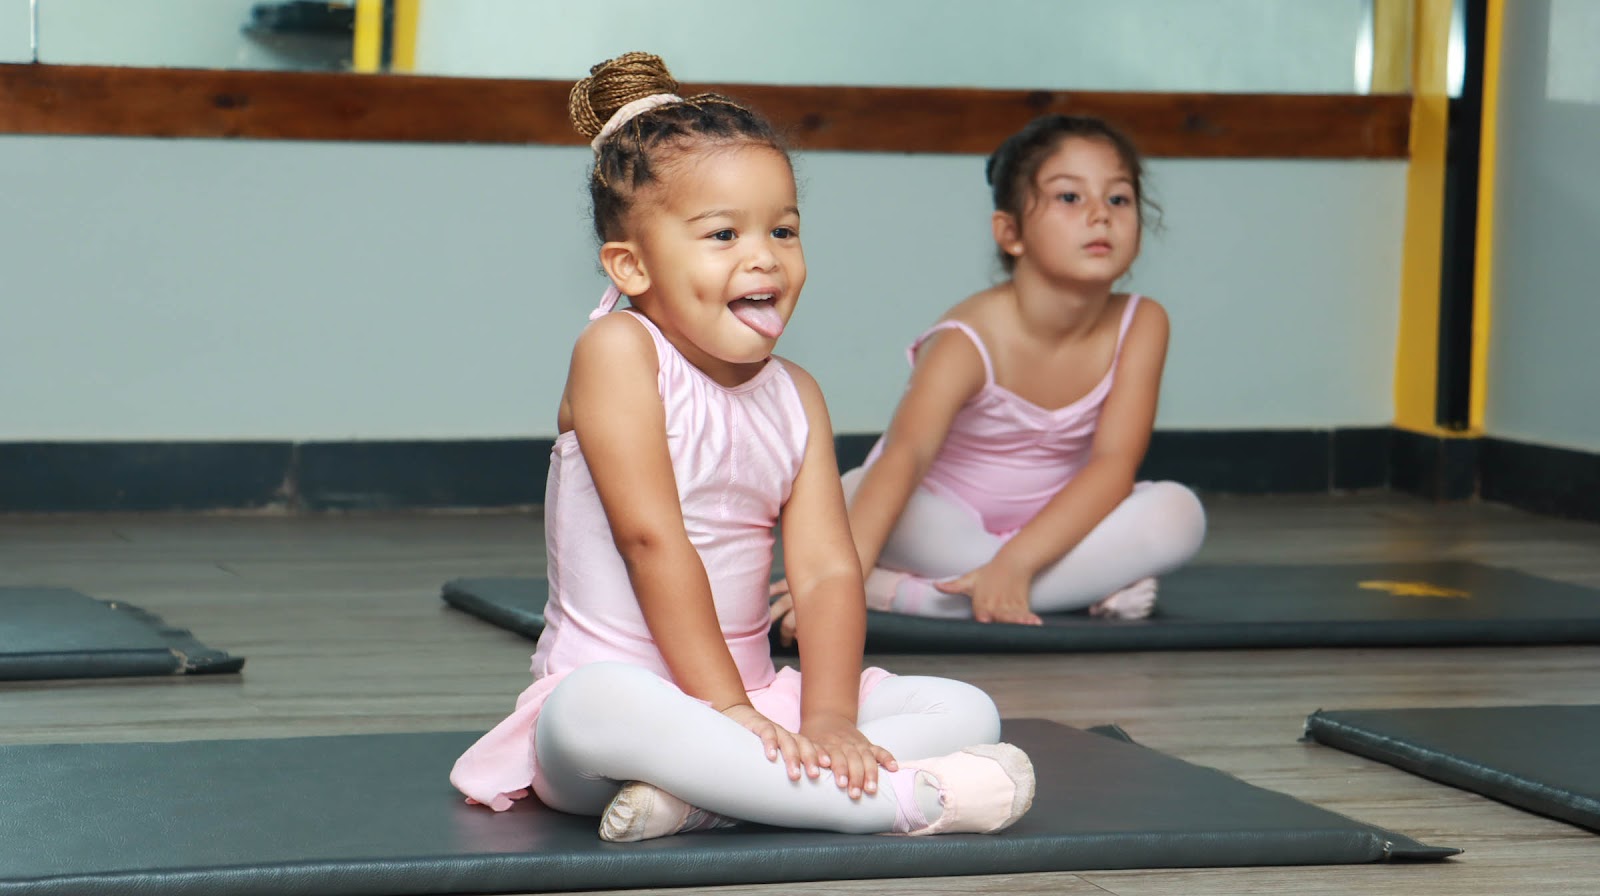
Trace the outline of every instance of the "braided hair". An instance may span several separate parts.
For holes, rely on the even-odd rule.
[[[723,96],[707,93],[660,105],[634,116],[598,145],[589,183],[595,231],[601,242],[623,238],[623,222],[641,188],[657,180],[674,157],[692,150],[699,144],[729,145],[752,144],[767,146],[789,157],[771,124],[761,116]],[[659,94],[676,94],[680,86],[659,57],[641,52],[631,52],[595,65],[588,76],[575,84],[569,96],[569,115],[576,130],[585,137],[596,138],[617,110],[631,102]]]

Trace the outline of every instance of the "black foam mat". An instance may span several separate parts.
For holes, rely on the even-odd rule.
[[[1541,705],[1525,706],[1334,711],[1318,711],[1307,718],[1306,733],[1312,740],[1518,807],[1600,832],[1600,764],[1595,761],[1594,745],[1600,742],[1600,705]]]
[[[477,733],[432,733],[158,743],[33,745],[0,747],[0,894],[239,894],[316,893],[328,895],[522,892],[1100,869],[1351,863],[1442,859],[1459,851],[1424,844],[1132,743],[1036,719],[1006,721],[1006,737],[1031,753],[1040,782],[1032,812],[1000,835],[957,835],[922,838],[846,835],[749,826],[627,845],[598,840],[595,819],[556,813],[525,799],[503,814],[465,804],[445,779],[451,764]]]
[[[189,631],[168,626],[159,617],[123,602],[97,600],[72,589],[52,587],[0,587],[0,680],[22,680],[225,673],[239,672],[245,660],[202,644]]]
[[[868,612],[867,649],[874,652],[1034,652],[1295,647],[1413,646],[1600,643],[1600,591],[1519,572],[1465,562],[1332,565],[1219,565],[1186,567],[1161,580],[1156,616],[1143,620],[1102,620],[1079,614],[1045,614],[1043,626],[996,624]],[[535,638],[542,629],[547,582],[530,578],[464,578],[445,583],[443,600],[494,624]]]

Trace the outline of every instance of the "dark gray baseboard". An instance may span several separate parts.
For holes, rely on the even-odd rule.
[[[0,443],[0,512],[170,511],[275,508],[298,511],[516,507],[538,504],[542,499],[553,439],[452,440],[448,441],[278,442]],[[1386,427],[1317,430],[1160,430],[1154,434],[1140,478],[1178,480],[1202,492],[1237,494],[1309,494],[1392,488],[1436,500],[1459,500],[1477,495],[1543,513],[1600,520],[1600,455],[1494,439],[1441,439]],[[835,442],[841,470],[859,466],[876,440],[877,434],[840,434]]]

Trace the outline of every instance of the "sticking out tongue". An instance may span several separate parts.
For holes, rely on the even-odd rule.
[[[735,317],[765,338],[776,339],[784,330],[784,322],[773,301],[767,300],[755,300],[741,298],[729,303],[729,307]]]

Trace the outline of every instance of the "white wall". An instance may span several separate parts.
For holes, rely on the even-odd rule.
[[[0,136],[0,440],[362,439],[550,436],[570,344],[602,288],[587,220],[583,149]],[[1176,326],[1160,424],[1169,427],[1281,427],[1387,425],[1392,416],[1392,366],[1404,172],[1403,162],[1156,161],[1151,188],[1166,207],[1166,232],[1150,238],[1131,285],[1156,295],[1171,311]],[[993,279],[981,158],[819,152],[799,160],[810,284],[781,351],[815,371],[827,392],[839,431],[881,430],[904,382],[903,344],[947,305]]]
[[[452,0],[423,3],[418,44],[417,70],[435,74],[575,79],[599,61],[633,49],[661,54],[681,80],[762,83],[930,85],[1027,88],[1347,93],[1353,91],[1356,41],[1361,19],[1362,0],[1007,0],[807,0],[803,2],[700,0],[544,0]]]
[[[1591,0],[1520,0],[1506,5],[1498,135],[1498,174],[1495,196],[1492,315],[1486,428],[1490,434],[1515,440],[1595,451],[1600,449],[1600,353],[1595,350],[1600,331],[1600,275],[1596,267],[1600,230],[1600,71],[1594,49],[1600,45],[1600,4]]]
[[[29,0],[0,0],[0,63],[15,63],[31,61],[31,21]]]
[[[293,41],[253,39],[240,29],[251,20],[251,10],[259,0],[38,0],[40,60],[48,63],[203,68],[279,69],[303,67],[302,60],[278,51],[294,47]]]

